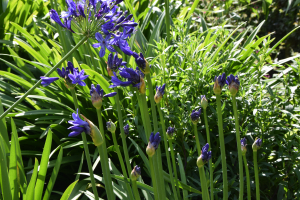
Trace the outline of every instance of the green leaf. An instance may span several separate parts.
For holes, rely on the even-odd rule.
[[[16,127],[14,122],[12,118],[11,119],[11,126],[13,134],[11,138],[11,144],[10,155],[9,170],[10,188],[12,196],[12,199],[18,199],[18,192],[19,186],[18,187],[17,169],[17,151],[16,144],[18,139],[15,136],[17,133]]]
[[[50,129],[47,135],[46,141],[44,146],[43,155],[42,153],[41,163],[36,184],[35,189],[34,199],[41,199],[42,197],[43,190],[46,176],[48,166],[50,151],[51,151],[52,137],[52,133],[51,129]]]
[[[48,200],[50,197],[50,195],[52,191],[53,187],[57,177],[61,163],[63,154],[63,149],[61,146],[59,154],[56,161],[52,174],[49,181],[44,195],[43,200]]]
[[[6,153],[5,148],[4,141],[1,135],[0,136],[0,159],[1,175],[1,179],[0,179],[2,195],[3,199],[7,200],[11,200],[12,198],[10,187],[10,182],[8,174],[7,166]]]
[[[71,194],[73,190],[73,189],[77,183],[79,181],[78,180],[74,181],[71,185],[70,184],[63,194],[60,200],[68,200],[68,199]]]
[[[185,171],[183,165],[182,160],[178,152],[177,155],[179,167],[180,172],[181,180],[182,183],[186,184],[186,180]],[[187,200],[188,192],[185,190],[183,190],[183,196],[184,200]]]
[[[26,194],[26,200],[30,200],[34,199],[34,192],[36,180],[37,179],[38,169],[39,163],[37,158],[35,158],[35,163],[32,176],[31,177],[30,182],[27,189]]]
[[[8,154],[9,152],[9,139],[7,130],[6,121],[4,117],[1,121],[0,119],[0,134],[2,137],[4,141],[4,144],[5,150]],[[0,97],[0,114],[1,116],[4,112],[2,102]]]

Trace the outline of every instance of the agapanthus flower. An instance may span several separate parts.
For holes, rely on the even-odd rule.
[[[77,84],[81,86],[86,86],[86,83],[83,82],[84,79],[88,78],[89,75],[84,75],[84,70],[81,70],[79,73],[77,70],[73,70],[73,74],[68,74],[68,76],[71,80],[73,85],[74,84]]]
[[[128,135],[129,133],[129,125],[128,124],[123,127],[123,128],[125,135]]]
[[[141,169],[137,164],[132,171],[130,177],[132,181],[136,181],[141,174]]]
[[[260,138],[256,138],[255,141],[252,146],[253,150],[253,151],[257,151],[261,146],[262,144],[262,140]]]
[[[109,33],[105,38],[105,40],[100,33],[96,33],[95,36],[95,37],[99,42],[100,43],[96,43],[92,45],[95,48],[101,47],[99,54],[100,57],[102,57],[105,55],[105,51],[106,47],[109,51],[113,52],[116,52],[114,48],[111,45],[110,41],[109,41],[111,36]]]
[[[102,105],[102,101],[103,97],[112,97],[116,95],[118,93],[114,92],[110,93],[105,95],[103,95],[103,89],[101,89],[99,84],[98,83],[96,87],[92,83],[90,91],[91,99],[93,105],[96,109],[100,109]]]
[[[120,31],[115,34],[113,34],[114,38],[110,41],[112,45],[114,45],[118,46],[121,50],[123,52],[127,55],[131,56],[135,52],[131,52],[133,51],[131,50],[127,41],[127,40],[131,35],[131,33],[133,29],[130,29],[130,32],[126,32],[125,27],[123,31],[124,32],[120,32]]]
[[[78,113],[78,108],[76,113],[72,113],[73,120],[68,121],[68,123],[72,125],[72,126],[67,129],[71,129],[73,131],[67,136],[71,137],[73,137],[77,136],[83,132],[84,132],[89,135],[90,135],[91,131],[91,127],[90,129],[88,122],[85,121],[81,119]]]
[[[227,77],[226,84],[228,85],[230,93],[234,96],[235,96],[238,91],[240,84],[239,80],[237,75],[235,76],[231,74]]]
[[[241,142],[241,146],[242,154],[245,155],[247,151],[246,144],[247,146],[247,142],[246,138],[242,138],[240,142]]]
[[[201,95],[201,105],[203,109],[206,109],[208,105],[208,100],[207,100],[205,95]]]
[[[156,93],[154,97],[154,99],[156,103],[159,103],[163,96],[165,92],[164,89],[165,91],[165,84],[162,85],[164,86],[156,86]]]
[[[116,129],[116,125],[110,120],[106,123],[107,128],[111,133],[115,133]]]
[[[150,68],[149,64],[145,59],[142,53],[138,54],[134,52],[133,54],[132,54],[135,59],[137,65],[144,74],[146,74],[150,73]]]
[[[214,79],[215,84],[214,82],[214,87],[213,89],[215,94],[221,94],[221,91],[224,86],[226,83],[226,75],[224,72],[223,74],[217,77],[216,75]]]
[[[200,118],[201,112],[201,107],[198,111],[194,110],[192,112],[190,116],[191,120],[194,124],[197,124]]]
[[[57,71],[60,77],[64,79],[65,86],[68,88],[74,88],[75,86],[72,82],[72,81],[69,76],[70,74],[74,74],[76,70],[76,74],[77,72],[78,74],[79,70],[78,68],[74,68],[73,64],[71,63],[73,62],[68,61],[67,66],[66,68],[62,67],[62,69],[57,68]]]
[[[160,136],[158,131],[154,136],[154,133],[152,132],[149,139],[148,145],[146,149],[146,152],[150,158],[151,157],[155,154],[155,151],[158,147],[161,140],[161,136]]]
[[[111,80],[112,82],[114,84],[108,87],[113,88],[119,86],[125,87],[131,85],[134,87],[138,88],[140,93],[144,94],[146,90],[144,78],[143,80],[143,74],[138,68],[135,70],[125,67],[121,69],[120,68],[120,73],[121,77],[128,79],[126,80],[128,81],[124,82],[119,79],[118,78],[115,72],[113,72],[114,74],[115,75],[111,77]]]
[[[122,62],[122,58],[118,58],[118,54],[116,53],[114,56],[111,52],[111,54],[109,54],[107,64],[107,69],[109,76],[113,76],[114,75],[113,72],[117,72],[120,66],[125,66],[127,63],[123,61]]]
[[[207,151],[209,150],[209,145],[208,143],[204,145],[202,149],[201,154],[198,158],[197,161],[197,166],[200,168],[201,167],[211,159],[211,151]]]
[[[172,138],[175,131],[175,128],[173,127],[168,127],[166,133],[168,138],[171,139]]]
[[[45,87],[49,85],[60,78],[56,77],[47,77],[41,76],[40,79],[41,77],[42,81],[41,83],[43,87]]]

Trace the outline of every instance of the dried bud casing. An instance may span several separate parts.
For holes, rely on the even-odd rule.
[[[141,77],[140,78],[140,82],[139,91],[141,94],[145,94],[146,92],[146,87],[144,79]]]
[[[91,130],[90,135],[94,143],[94,145],[98,147],[99,146],[103,143],[103,137],[99,129],[89,120],[83,115],[81,113],[81,116],[86,120],[84,121],[88,122],[90,129]]]
[[[202,155],[201,154],[198,158],[196,163],[198,167],[199,168],[203,167],[205,163],[202,159]]]
[[[146,147],[146,152],[149,157],[152,157],[155,153],[155,147],[154,149],[153,144],[152,146],[150,142],[149,141],[147,148]]]
[[[247,150],[246,146],[241,146],[242,155],[245,155],[247,151]]]

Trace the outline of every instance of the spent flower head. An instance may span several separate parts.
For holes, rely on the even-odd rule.
[[[215,84],[214,82],[214,87],[213,89],[215,94],[221,94],[222,89],[226,83],[226,75],[224,72],[223,74],[218,76],[219,77],[215,76],[214,80]]]
[[[226,84],[228,85],[230,93],[233,95],[231,96],[235,96],[237,94],[240,84],[239,80],[237,75],[235,76],[231,74],[227,77]]]
[[[190,116],[191,120],[193,123],[193,124],[197,124],[200,118],[201,112],[201,107],[198,111],[194,110],[192,112]]]
[[[257,151],[261,146],[262,144],[262,140],[260,138],[256,138],[252,146],[253,150],[253,151]]]
[[[139,176],[140,178],[141,173],[141,169],[137,164],[132,171],[130,175],[130,177],[132,181],[136,181],[138,178]]]
[[[165,84],[161,85],[163,86],[156,86],[156,93],[154,97],[154,101],[157,103],[159,103],[163,96],[165,92]]]
[[[161,140],[161,136],[160,136],[158,131],[154,136],[154,133],[152,132],[149,139],[148,145],[146,149],[146,152],[150,158],[151,157],[155,154],[155,151],[158,147]]]
[[[201,167],[211,159],[211,151],[207,151],[209,150],[209,145],[208,143],[204,145],[202,149],[201,154],[198,158],[197,161],[197,166],[200,168]]]

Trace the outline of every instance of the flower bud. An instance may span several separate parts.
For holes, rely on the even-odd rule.
[[[175,131],[175,128],[171,127],[168,127],[166,134],[167,134],[168,139],[172,139],[173,135]]]
[[[262,144],[262,140],[260,138],[256,138],[256,139],[252,146],[253,150],[253,151],[257,151],[261,146]]]
[[[131,180],[134,181],[135,181],[140,177],[141,173],[141,169],[137,164],[132,171],[130,175]]]
[[[207,142],[207,144],[203,146],[201,153],[202,154],[198,157],[197,162],[197,166],[200,168],[211,159],[211,151],[207,151],[209,150],[209,145]]]
[[[150,72],[150,66],[149,64],[145,59],[142,53],[138,54],[134,52],[133,55],[133,56],[135,59],[137,65],[144,74],[149,74]]]
[[[164,94],[165,86],[165,85],[164,83],[162,87],[158,86],[156,86],[156,93],[154,97],[154,101],[157,103],[159,103],[162,98]]]
[[[102,105],[103,91],[103,89],[100,89],[100,85],[99,84],[95,87],[92,83],[90,92],[91,98],[91,100],[93,105],[96,109],[100,109]]]
[[[239,76],[235,76],[231,74],[231,75],[227,77],[226,84],[228,85],[229,89],[230,92],[232,96],[236,96],[237,93],[239,88],[240,83],[238,77]]]
[[[89,120],[83,115],[81,113],[81,115],[89,125],[90,129],[90,135],[93,141],[95,146],[100,146],[103,142],[103,137],[99,129]]]
[[[190,116],[191,120],[193,124],[197,124],[200,118],[201,111],[201,107],[199,110],[200,111],[193,110]]]
[[[241,142],[241,147],[242,155],[245,155],[247,151],[246,144],[247,146],[247,142],[246,138],[242,138],[240,142]]]
[[[142,94],[145,94],[146,90],[146,87],[144,79],[141,77],[140,78],[139,92]]]
[[[216,95],[221,94],[222,89],[226,82],[226,75],[224,72],[223,74],[217,77],[216,75],[214,79],[215,84],[214,82],[214,86],[213,90]]]
[[[124,133],[126,135],[130,134],[129,133],[129,125],[128,124],[123,127]]]
[[[161,136],[159,134],[159,132],[158,132],[154,135],[153,131],[150,136],[147,148],[146,147],[146,152],[149,157],[152,157],[155,153],[155,151],[158,147],[161,140]]]
[[[201,95],[201,105],[203,109],[206,109],[208,105],[208,102],[205,95]]]
[[[110,120],[105,124],[107,125],[107,129],[112,133],[115,133],[116,129],[116,127],[114,123]]]

